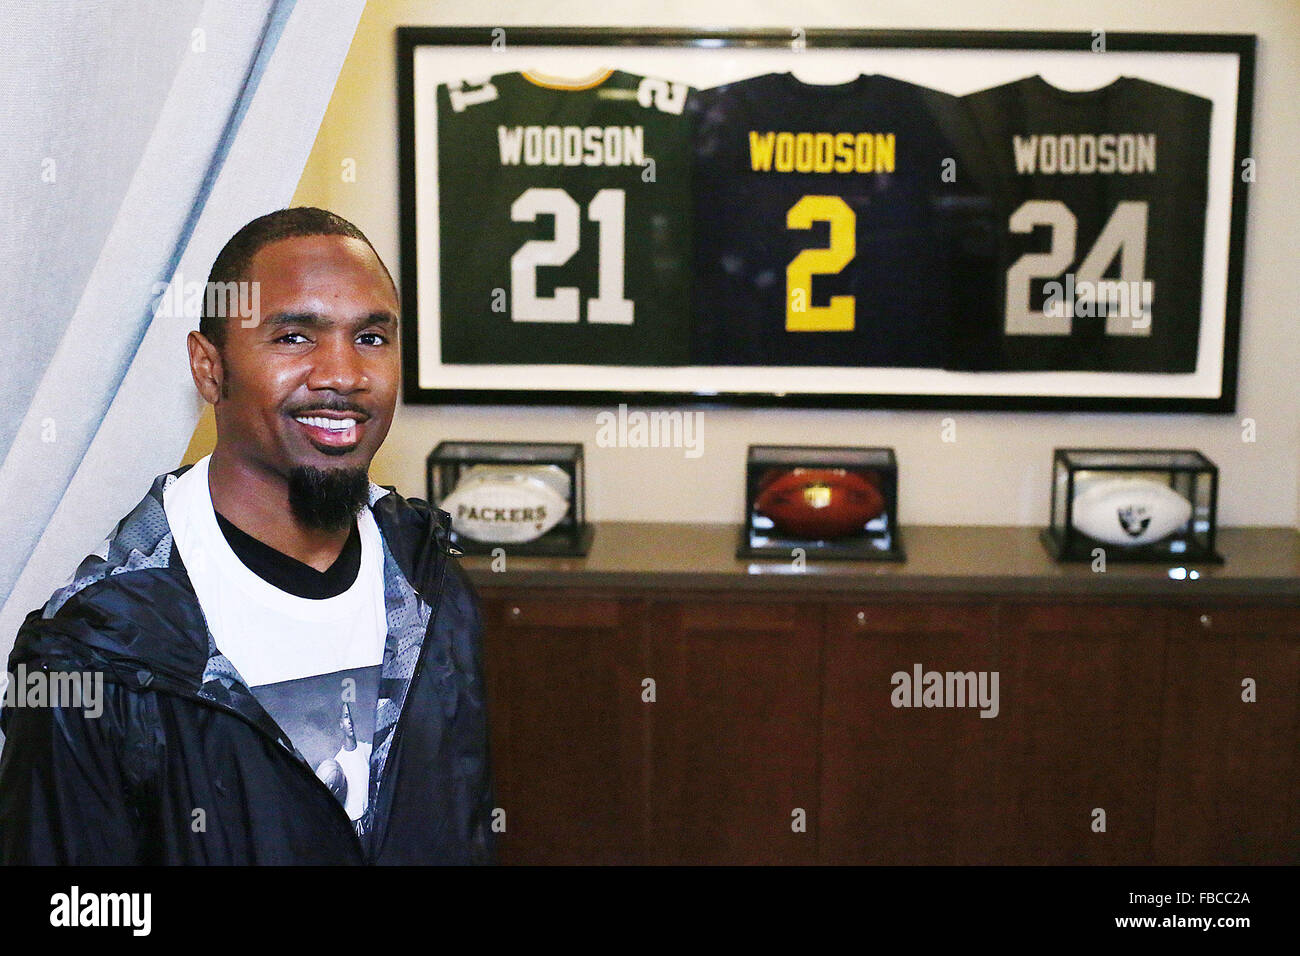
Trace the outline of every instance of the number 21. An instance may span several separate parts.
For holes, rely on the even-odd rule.
[[[546,214],[554,216],[553,236],[549,239],[533,239],[524,243],[511,258],[512,301],[511,319],[522,322],[578,323],[579,319],[579,288],[558,286],[551,297],[537,295],[537,267],[564,265],[579,250],[581,212],[578,204],[564,189],[536,187],[525,190],[511,206],[511,219],[516,222],[531,222]],[[633,324],[634,302],[624,298],[624,244],[625,194],[621,189],[606,188],[598,191],[587,206],[587,217],[598,224],[598,295],[587,300],[587,320],[592,323]]]

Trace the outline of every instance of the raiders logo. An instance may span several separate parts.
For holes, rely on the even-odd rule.
[[[1151,514],[1149,509],[1143,506],[1122,507],[1118,511],[1118,518],[1122,528],[1130,537],[1137,538],[1145,534],[1151,523]]]

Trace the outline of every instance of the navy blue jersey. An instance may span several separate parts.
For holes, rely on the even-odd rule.
[[[992,322],[973,312],[957,330],[952,367],[973,370],[1062,370],[1161,373],[1194,372],[1199,338],[1211,101],[1198,96],[1135,78],[1121,77],[1099,91],[1064,92],[1036,76],[965,96],[985,143],[989,171],[997,177],[998,261],[988,293],[998,302]]]
[[[785,73],[760,76],[700,92],[687,108],[694,118],[695,285],[692,355],[697,363],[710,365],[943,367],[947,362],[955,312],[992,307],[987,296],[978,303],[964,302],[954,280],[974,270],[986,274],[989,198],[979,184],[977,141],[956,97],[884,76],[865,75],[839,85],[812,85]]]

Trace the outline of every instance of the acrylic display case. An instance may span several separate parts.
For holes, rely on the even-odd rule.
[[[467,554],[489,554],[502,547],[508,554],[544,556],[583,556],[589,550],[595,530],[586,522],[583,453],[582,444],[525,442],[443,441],[429,455],[426,462],[428,500],[450,513],[452,520],[452,540],[456,547]]]
[[[898,474],[894,451],[888,448],[805,446],[750,446],[746,464],[746,509],[736,556],[744,558],[768,557],[789,560],[799,548],[807,559],[905,560],[897,522]]]
[[[1058,449],[1054,451],[1050,526],[1040,535],[1049,552],[1060,561],[1090,561],[1098,557],[1097,549],[1103,549],[1106,560],[1161,562],[1223,562],[1215,548],[1218,468],[1198,451],[1146,449]]]

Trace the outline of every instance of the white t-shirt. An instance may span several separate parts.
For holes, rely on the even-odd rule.
[[[354,759],[339,761],[347,776],[347,793],[339,796],[354,821],[364,812],[368,785],[368,764],[354,757],[370,751],[379,673],[387,631],[384,595],[382,539],[370,508],[363,508],[356,519],[361,545],[360,568],[352,585],[343,593],[324,599],[302,598],[277,588],[245,566],[231,548],[217,522],[208,482],[208,455],[173,482],[164,495],[164,508],[177,548],[187,569],[217,647],[233,664],[258,699],[314,767],[335,756],[345,743],[340,714],[347,700],[354,736],[363,749],[346,752]]]

